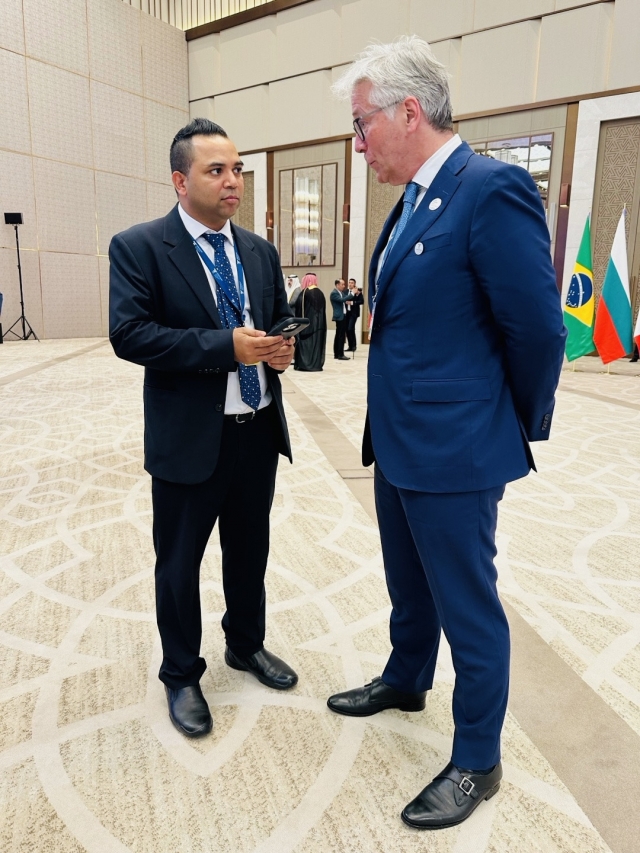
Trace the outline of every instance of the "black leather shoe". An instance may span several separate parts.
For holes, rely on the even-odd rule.
[[[501,764],[497,764],[489,774],[479,774],[458,768],[450,762],[445,769],[402,811],[401,816],[404,822],[412,827],[422,829],[437,829],[455,826],[468,818],[483,800],[488,800],[498,792],[503,774]]]
[[[165,685],[171,722],[185,736],[194,738],[203,736],[212,731],[213,723],[209,708],[199,685],[189,686],[179,689],[172,689]]]
[[[334,712],[349,716],[370,716],[387,709],[396,708],[407,712],[421,711],[425,709],[426,692],[412,693],[401,692],[385,684],[380,677],[375,677],[372,682],[364,686],[331,696],[327,701],[328,707]]]
[[[246,658],[237,657],[227,646],[225,653],[225,661],[228,666],[237,670],[250,672],[263,684],[274,689],[285,690],[294,687],[298,681],[298,676],[287,664],[275,655],[264,649]]]
[[[343,355],[344,356],[338,356],[334,357],[336,361],[337,360],[350,360],[350,359]]]

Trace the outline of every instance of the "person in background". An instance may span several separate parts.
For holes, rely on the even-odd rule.
[[[357,348],[356,333],[356,327],[357,321],[360,317],[361,307],[364,301],[361,289],[357,288],[356,281],[353,277],[348,280],[348,289],[351,296],[351,304],[345,305],[347,317],[346,336],[348,345],[347,350],[350,352],[355,352]]]
[[[333,314],[332,318],[336,325],[336,329],[333,348],[335,360],[349,360],[344,354],[347,320],[345,309],[345,304],[351,300],[350,294],[346,292],[347,288],[344,279],[337,279],[334,284],[334,288],[330,295],[333,310]]]
[[[301,289],[300,282],[298,276],[293,274],[289,276],[288,275],[285,284],[286,293],[289,305],[293,306],[295,303],[300,293]]]
[[[316,274],[309,273],[302,278],[302,288],[294,307],[295,317],[305,317],[310,320],[309,326],[297,336],[296,342],[294,370],[313,372],[322,371],[325,359],[327,329],[326,310],[326,298],[318,286]]]

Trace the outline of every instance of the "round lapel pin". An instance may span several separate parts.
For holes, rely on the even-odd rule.
[[[441,205],[443,201],[439,198],[434,198],[429,204],[429,209],[433,211],[433,210],[437,210]]]
[[[424,249],[422,242],[419,242],[415,245],[414,250],[416,255],[420,255],[423,253]]]

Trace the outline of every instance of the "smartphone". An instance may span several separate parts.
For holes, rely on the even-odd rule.
[[[288,317],[280,320],[271,328],[267,334],[269,336],[281,336],[286,339],[293,337],[303,330],[310,324],[310,320],[306,318],[294,318]]]

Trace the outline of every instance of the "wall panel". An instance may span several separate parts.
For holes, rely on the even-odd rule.
[[[49,338],[98,337],[103,334],[98,262],[97,256],[41,252],[40,259],[44,334]]]
[[[24,54],[24,34],[22,4],[22,0],[3,0],[2,5],[2,27],[0,27],[0,47],[13,51]]]
[[[86,0],[23,0],[23,14],[26,49],[26,54],[31,57],[67,70],[87,75],[89,71],[86,7]]]
[[[0,49],[0,115],[2,119],[0,123],[0,148],[4,148],[27,153],[31,153],[31,136],[29,118],[29,109],[27,89],[26,63],[24,56],[6,50]]]
[[[445,3],[427,3],[422,0],[410,0],[410,19],[408,32],[417,34],[431,42],[441,40],[471,32],[473,28],[474,0],[449,0]]]
[[[23,212],[24,225],[20,226],[20,232],[19,237],[21,246],[26,249],[37,249],[37,236],[32,157],[7,151],[0,150],[0,174],[3,178],[0,182],[0,213],[7,211]],[[3,217],[0,221],[0,246],[7,247],[15,247],[15,236],[14,227],[5,225]]]
[[[271,83],[269,87],[269,144],[273,146],[313,139],[329,137],[331,124],[331,97],[330,92],[331,74],[328,70]]]
[[[640,3],[636,0],[616,0],[614,8],[614,21],[608,82],[609,89],[637,85],[640,80],[640,51],[638,47],[638,35],[640,31]]]
[[[270,143],[269,126],[269,86],[260,86],[225,95],[215,97],[215,121],[222,126],[236,145],[239,151],[263,147],[267,147]]]
[[[473,29],[478,30],[489,28],[532,17],[546,15],[556,10],[556,0],[507,0],[475,0],[475,5]]]
[[[140,96],[91,80],[91,91],[93,122],[93,139],[94,161],[97,169],[143,178],[145,173],[144,101]]]
[[[91,115],[88,78],[38,61],[27,59],[27,69],[33,155],[89,167],[93,166]]]
[[[609,55],[614,4],[610,2],[569,11],[544,18],[541,25],[540,49],[536,96],[536,100],[548,100],[568,95],[601,91],[607,87],[607,66]],[[580,33],[580,38],[576,39],[576,33]]]
[[[91,255],[97,254],[95,183],[93,170],[49,160],[34,158],[35,193],[38,229],[38,243],[40,250]]]
[[[113,233],[140,221],[166,214],[176,202],[170,180],[169,145],[177,130],[188,121],[188,73],[185,34],[119,0],[1,0],[0,56],[0,208],[24,214],[20,235],[25,283],[25,310],[38,336],[81,337],[107,334],[108,262],[105,256]],[[0,277],[5,298],[2,322],[6,331],[19,314],[14,229],[0,222]]]
[[[462,114],[533,102],[535,93],[540,27],[540,21],[529,21],[471,35],[462,38],[460,83],[458,105],[458,112]]]
[[[142,94],[142,55],[140,47],[141,31],[140,15],[130,7],[123,3],[109,2],[102,0],[87,0],[90,71],[92,78],[118,88]]]
[[[277,45],[275,18],[248,23],[220,33],[219,45],[220,65],[220,89],[215,91],[227,91],[261,84],[275,78],[275,57]],[[214,94],[214,90],[207,93]]]
[[[340,61],[349,62],[372,41],[388,42],[409,31],[409,0],[395,0],[391,3],[386,0],[351,0],[341,4],[342,34]]]

